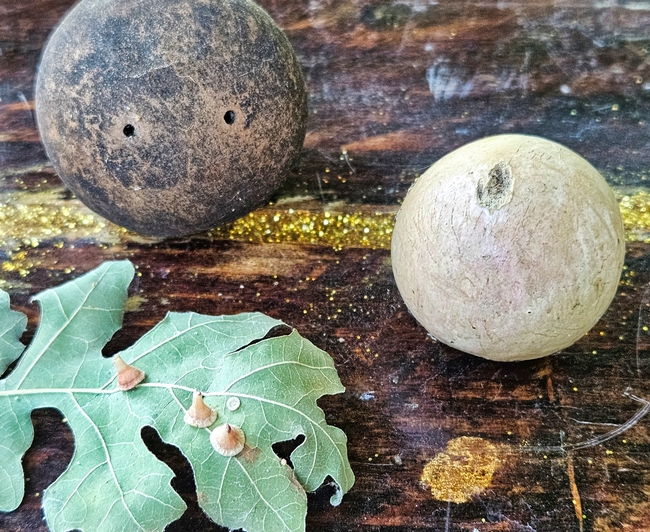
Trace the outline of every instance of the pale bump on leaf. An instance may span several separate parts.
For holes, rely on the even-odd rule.
[[[224,457],[201,442],[208,443],[208,435],[194,430],[177,430],[178,409],[167,399],[168,406],[157,415],[155,425],[163,439],[179,448],[193,466],[200,507],[217,522],[232,529],[243,528],[250,531],[279,530],[304,530],[304,519],[294,517],[307,509],[305,491],[315,491],[330,475],[338,487],[330,502],[337,505],[355,481],[348,461],[345,435],[340,429],[327,425],[324,414],[316,403],[320,396],[344,392],[331,357],[300,336],[295,330],[288,335],[245,344],[241,349],[224,350],[205,342],[201,330],[206,326],[220,336],[228,338],[239,334],[262,316],[241,315],[224,317],[216,322],[195,316],[172,315],[154,334],[158,335],[165,329],[170,343],[160,342],[154,348],[146,336],[141,339],[146,354],[137,361],[147,370],[152,382],[169,381],[175,377],[170,370],[181,347],[181,338],[187,335],[191,342],[181,371],[176,374],[174,385],[188,389],[201,389],[219,413],[220,422],[240,426],[246,436],[246,448],[234,458]],[[295,471],[283,464],[271,448],[274,443],[293,439],[301,433],[306,440],[290,455]],[[164,390],[158,401],[164,402],[166,393],[183,403],[190,401],[191,391]],[[233,396],[240,400],[239,408],[231,412],[226,405]],[[212,372],[190,371],[189,367],[212,368]],[[255,508],[255,512],[242,512],[242,507]],[[255,528],[264,521],[268,528]]]
[[[306,440],[290,455],[297,478],[307,491],[314,491],[331,475],[339,488],[330,501],[335,505],[340,503],[341,496],[353,486],[354,478],[347,459],[347,438],[341,429],[327,425],[323,411],[315,403],[323,395],[340,393],[344,391],[331,357],[302,337],[294,330],[290,335],[274,338],[251,345],[234,356],[225,358],[225,365],[211,388],[226,390],[230,396],[240,397],[242,404],[240,409],[245,416],[246,422],[243,426],[249,440],[259,433],[268,441],[273,442],[293,439],[302,433]],[[245,410],[246,405],[255,405],[251,416],[250,408]],[[284,382],[285,386],[275,386],[276,382]],[[238,419],[233,411],[232,419]]]
[[[121,323],[128,284],[134,274],[132,264],[108,263],[71,282],[36,296],[42,307],[41,323],[32,344],[11,374],[0,385],[0,402],[9,405],[0,417],[0,443],[10,449],[9,456],[0,455],[0,474],[5,474],[12,494],[0,486],[1,508],[11,510],[22,497],[24,480],[19,461],[32,440],[31,409],[46,406],[58,408],[67,418],[77,444],[69,468],[44,492],[43,505],[48,526],[55,532],[77,529],[95,532],[122,530],[161,530],[184,512],[185,505],[169,484],[174,474],[145,448],[139,433],[144,426],[152,426],[164,440],[180,449],[194,469],[199,504],[210,517],[223,526],[257,532],[304,532],[307,506],[306,492],[316,489],[329,474],[338,485],[340,493],[331,500],[336,503],[355,481],[347,457],[345,434],[328,424],[316,402],[320,396],[344,391],[330,357],[294,332],[284,337],[264,338],[282,322],[258,313],[214,317],[188,313],[171,313],[120,356],[148,374],[146,380],[127,392],[118,390],[112,360],[101,357],[101,349]],[[183,415],[191,408],[194,390],[201,390],[224,424],[241,427],[245,434],[246,446],[235,457],[217,454],[210,442],[210,431],[185,424]],[[302,433],[306,439],[291,456],[295,472],[274,454],[272,444],[293,438]],[[225,404],[232,397],[239,399],[239,408],[230,411]]]

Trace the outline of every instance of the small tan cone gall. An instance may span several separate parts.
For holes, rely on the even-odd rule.
[[[117,373],[117,385],[118,389],[126,391],[132,389],[145,379],[145,373],[141,370],[128,364],[118,355],[116,355],[113,360]]]
[[[200,428],[206,428],[213,424],[217,418],[217,412],[205,404],[203,397],[200,391],[193,391],[193,397],[192,404],[185,414],[184,421],[189,425]]]
[[[210,441],[214,449],[221,455],[229,457],[235,456],[243,450],[245,445],[245,436],[243,431],[240,427],[226,423],[215,428],[210,435]]]

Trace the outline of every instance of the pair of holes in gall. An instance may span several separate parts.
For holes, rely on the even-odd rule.
[[[230,125],[234,124],[236,117],[235,111],[229,110],[224,114],[223,118],[226,124]],[[123,129],[123,133],[125,137],[131,137],[135,136],[136,132],[135,127],[131,124],[126,124]]]

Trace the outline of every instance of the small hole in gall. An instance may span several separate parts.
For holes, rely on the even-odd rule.
[[[135,128],[132,124],[128,124],[124,126],[123,130],[123,134],[127,137],[133,137],[135,134]]]
[[[236,117],[236,115],[234,111],[230,110],[224,114],[224,121],[229,125],[230,125],[234,124]]]

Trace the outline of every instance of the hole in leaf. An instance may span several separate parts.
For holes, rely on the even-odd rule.
[[[293,329],[289,326],[283,324],[274,327],[269,331],[263,339],[278,338],[276,337],[286,336],[290,335]]]
[[[296,437],[295,439],[278,442],[272,445],[272,448],[274,452],[280,459],[284,459],[290,467],[294,468],[290,458],[290,457],[294,450],[302,444],[305,440],[305,436],[301,434]]]
[[[28,314],[28,319],[27,326],[25,330],[19,339],[22,344],[26,346],[29,346],[36,332],[39,322],[39,316],[35,314],[33,315],[24,311],[26,310],[21,308],[22,309],[16,309]]]
[[[135,134],[135,128],[132,124],[128,124],[124,126],[123,130],[123,134],[127,137],[133,137]]]
[[[236,119],[236,115],[234,111],[230,110],[224,114],[224,120],[226,124],[230,125],[234,124]]]
[[[330,498],[336,494],[338,487],[335,481],[328,475],[322,485],[315,491],[307,494],[309,502],[309,511],[314,510],[325,512],[330,511],[331,507]],[[332,532],[335,530],[345,530],[343,527],[338,529],[332,529]]]
[[[117,330],[102,349],[102,357],[109,358],[122,351],[130,347],[143,335],[148,331],[147,323],[143,323],[142,313],[131,311],[134,309],[129,309],[129,301],[135,299],[130,297],[127,301],[126,307],[123,319],[122,327]]]
[[[16,366],[18,362],[19,359],[10,364],[4,372],[0,375],[0,379],[3,379],[7,377],[13,370]]]
[[[19,307],[14,309],[22,312],[28,316],[28,320],[26,329],[21,336],[19,340],[25,347],[21,355],[7,367],[4,373],[0,374],[0,379],[6,378],[15,368],[30,344],[35,334],[39,320],[38,316],[29,308]]]
[[[253,340],[246,345],[234,351],[234,352],[238,352],[243,350],[255,344],[260,342],[271,338],[275,338],[284,336],[288,336],[292,332],[292,328],[284,324],[273,327],[263,338]]]
[[[34,409],[31,415],[31,421],[34,428],[34,438],[32,444],[25,454],[22,461],[26,479],[25,490],[25,497],[19,509],[12,513],[2,514],[0,530],[41,530],[42,520],[41,500],[44,490],[64,472],[72,458],[74,448],[72,432],[67,424],[62,421],[62,415],[60,411],[50,408]]]
[[[123,327],[117,331],[105,345],[102,350],[102,356],[105,358],[109,358],[131,346],[133,342],[132,333],[129,333],[129,328]]]
[[[181,497],[187,506],[187,510],[180,519],[170,524],[165,528],[165,532],[186,532],[190,530],[226,530],[218,527],[206,516],[198,505],[196,487],[192,470],[189,462],[178,448],[163,441],[156,430],[151,427],[147,426],[141,429],[141,437],[148,450],[159,460],[165,463],[174,472],[175,476],[171,482],[171,486]]]

